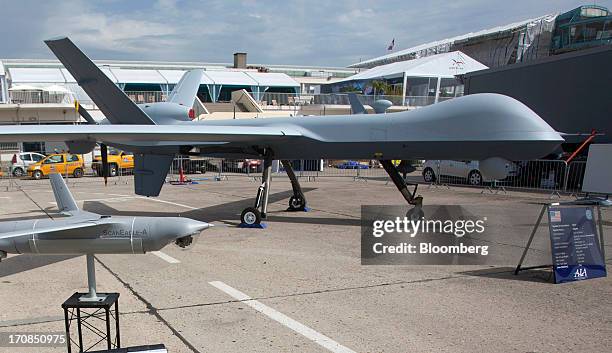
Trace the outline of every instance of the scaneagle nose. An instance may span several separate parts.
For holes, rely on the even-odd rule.
[[[186,248],[193,244],[194,240],[203,230],[208,228],[212,226],[211,224],[187,218],[177,218],[175,219],[180,225],[180,229],[181,235],[175,241],[175,245],[181,248]]]
[[[164,234],[170,237],[181,237],[189,235],[198,235],[202,231],[212,226],[211,224],[189,218],[181,217],[165,217],[157,220],[154,231],[157,231],[158,234]]]
[[[143,248],[145,252],[159,250],[168,244],[172,242],[183,248],[192,244],[195,238],[199,236],[202,231],[212,226],[211,224],[183,217],[164,217],[160,218],[156,218],[150,223],[151,235],[143,243]]]
[[[196,234],[208,228],[213,226],[212,224],[195,220],[187,218],[180,223],[182,223],[182,227],[184,231],[184,234]]]

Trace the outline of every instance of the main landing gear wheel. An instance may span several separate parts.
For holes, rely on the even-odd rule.
[[[292,211],[304,210],[306,206],[306,201],[304,197],[296,195],[294,195],[290,197],[289,202],[289,210]]]
[[[249,225],[253,225],[260,224],[261,222],[261,214],[259,210],[253,207],[249,207],[245,209],[244,209],[241,214],[241,222],[244,224]]]

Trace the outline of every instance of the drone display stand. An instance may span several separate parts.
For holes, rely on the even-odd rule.
[[[62,304],[64,312],[67,345],[68,353],[72,353],[72,345],[75,344],[78,352],[87,352],[105,341],[107,349],[120,348],[120,332],[118,303],[119,293],[96,293],[95,265],[93,254],[86,254],[87,260],[88,283],[89,293],[75,293]],[[91,342],[85,343],[84,338],[84,332],[90,333],[94,338]],[[77,338],[73,339],[71,335],[71,328],[76,322],[77,332]]]

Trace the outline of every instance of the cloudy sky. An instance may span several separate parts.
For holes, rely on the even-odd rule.
[[[0,29],[0,58],[53,58],[42,41],[48,38],[67,35],[93,59],[151,60],[230,62],[235,51],[247,51],[249,63],[341,66],[385,54],[390,41],[394,38],[397,50],[431,41],[531,18],[550,13],[567,11],[587,2],[572,0],[462,0],[458,1],[438,0],[386,0],[372,1],[340,0],[329,1],[255,0],[233,1],[160,0],[156,1],[132,0],[105,0],[99,1],[77,0],[12,0],[3,2]],[[612,8],[612,0],[597,0],[597,4]]]

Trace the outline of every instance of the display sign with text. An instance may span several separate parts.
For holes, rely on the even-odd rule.
[[[548,210],[550,236],[555,283],[561,283],[602,277],[606,277],[606,268],[601,249],[594,217],[593,207],[587,206],[573,206],[569,207],[551,206]]]

